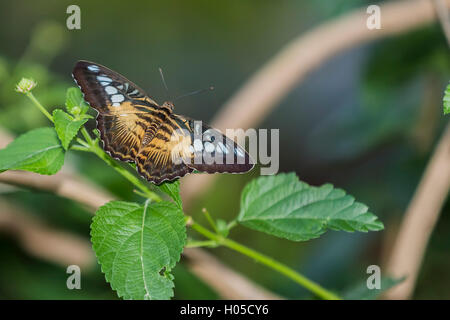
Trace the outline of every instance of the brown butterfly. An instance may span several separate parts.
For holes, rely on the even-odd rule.
[[[165,102],[160,106],[139,87],[121,75],[99,64],[87,61],[78,61],[73,70],[73,77],[83,93],[85,99],[98,113],[96,120],[105,151],[115,158],[123,161],[134,162],[139,173],[148,180],[156,184],[182,177],[195,170],[210,173],[243,173],[252,169],[254,165],[248,153],[236,143],[218,131],[186,117],[173,113],[174,106],[172,102]]]

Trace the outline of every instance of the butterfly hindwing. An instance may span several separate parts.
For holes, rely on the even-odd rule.
[[[143,145],[139,153],[136,158],[136,166],[138,171],[144,178],[157,184],[159,184],[166,180],[170,181],[183,176],[195,170],[188,166],[182,161],[183,157],[189,157],[189,146],[191,143],[191,136],[180,130],[180,126],[171,116],[158,128],[149,142]]]
[[[100,131],[101,139],[103,142],[105,151],[109,152],[114,157],[124,161],[133,162],[138,153],[147,128],[147,122],[143,120],[135,114],[111,115],[107,115],[99,114],[97,117],[97,127]]]
[[[180,115],[173,115],[172,118],[185,133],[190,138],[186,139],[191,143],[184,142],[179,144],[181,151],[177,153],[175,157],[182,157],[186,165],[198,171],[210,173],[237,173],[246,172],[253,168],[253,162],[248,153],[239,145],[219,131],[204,124],[200,121],[196,121]]]
[[[158,184],[166,180],[171,180],[183,176],[196,170],[201,172],[214,173],[237,173],[249,171],[253,166],[252,160],[246,151],[232,140],[213,128],[202,125],[200,121],[196,121],[182,116],[172,114],[147,145],[142,148],[136,159],[137,169],[140,174],[148,180]]]

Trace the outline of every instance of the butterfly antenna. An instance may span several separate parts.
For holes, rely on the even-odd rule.
[[[167,96],[169,96],[169,90],[165,80],[163,72],[161,67],[159,67],[159,70],[161,78],[167,93]]]
[[[206,91],[212,91],[214,90],[214,86],[210,86],[210,87],[194,91],[177,97],[174,101],[176,101],[182,98],[193,95],[205,92]]]

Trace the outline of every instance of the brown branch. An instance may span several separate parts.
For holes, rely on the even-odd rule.
[[[447,6],[446,5],[444,0],[433,0],[433,3],[435,7],[441,26],[447,41],[447,42],[450,47],[450,14]]]
[[[4,203],[4,208],[0,206],[0,226],[4,230],[13,232],[25,249],[32,255],[66,266],[70,264],[76,264],[80,266],[88,266],[92,263],[93,253],[90,247],[76,240],[72,235],[43,226],[22,213],[19,209],[9,206],[7,211]],[[0,183],[50,192],[62,197],[70,199],[84,205],[93,213],[100,206],[109,201],[114,200],[114,196],[97,186],[93,185],[74,173],[70,173],[70,167],[66,164],[63,170],[52,176],[47,176],[21,171],[7,171],[0,174]],[[229,299],[274,299],[279,297],[269,292],[223,264],[210,254],[199,248],[190,248],[185,255],[189,257],[189,263],[192,267],[191,271],[201,279],[202,279],[222,297]],[[4,147],[12,140],[12,136],[0,129],[0,148]],[[206,270],[209,276],[204,275]]]
[[[188,258],[187,260],[189,268],[194,274],[219,292],[220,292],[222,298],[236,300],[242,299],[255,300],[264,300],[268,299],[273,300],[283,299],[281,297],[272,293],[258,285],[251,283],[241,275],[226,267],[213,256],[205,251],[192,248],[184,249],[183,255]]]
[[[0,174],[0,182],[21,187],[46,191],[62,197],[68,198],[81,204],[86,206],[88,210],[95,212],[97,208],[114,198],[111,194],[97,187],[85,179],[82,178],[75,174],[69,173],[65,169],[52,176],[39,175],[23,171],[7,171]]]
[[[211,124],[224,132],[227,128],[248,128],[258,126],[262,121],[288,92],[304,80],[307,74],[317,68],[330,58],[341,52],[377,39],[402,33],[426,24],[435,19],[433,4],[428,0],[408,0],[404,1],[388,1],[381,5],[381,30],[369,30],[366,26],[367,13],[365,8],[357,10],[320,25],[295,39],[283,48],[245,83],[243,87],[223,106]],[[185,205],[189,206],[191,201],[207,190],[217,175],[192,175],[185,178],[182,184],[182,194]],[[445,7],[450,8],[450,0],[445,0]]]
[[[32,217],[21,208],[16,205],[13,205],[4,201],[0,201],[0,230],[16,238],[25,250],[32,255],[41,259],[46,260],[65,267],[73,264],[78,265],[81,269],[90,268],[95,264],[95,257],[92,251],[90,242],[81,237],[70,234],[66,232],[56,230],[47,226],[36,217]]]
[[[429,162],[405,215],[388,261],[387,271],[390,276],[398,277],[407,276],[406,280],[389,291],[383,296],[388,299],[406,299],[410,298],[413,292],[421,263],[430,237],[438,218],[443,205],[450,189],[450,125],[449,123]]]

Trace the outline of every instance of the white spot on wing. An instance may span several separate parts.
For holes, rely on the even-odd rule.
[[[94,72],[98,72],[99,71],[99,67],[95,65],[90,65],[87,67],[90,71]]]
[[[133,91],[128,94],[130,95],[135,95],[139,93],[140,92],[136,89],[134,90]]]
[[[97,80],[100,81],[111,82],[112,80],[111,78],[104,76],[97,76]]]
[[[110,95],[116,94],[118,91],[115,87],[111,86],[107,86],[105,89],[106,92]]]
[[[117,107],[121,106],[120,105],[120,103],[116,102],[112,104],[112,106]]]
[[[121,94],[115,94],[111,96],[111,102],[115,103],[118,102],[119,102],[119,103],[124,101],[124,96]]]

